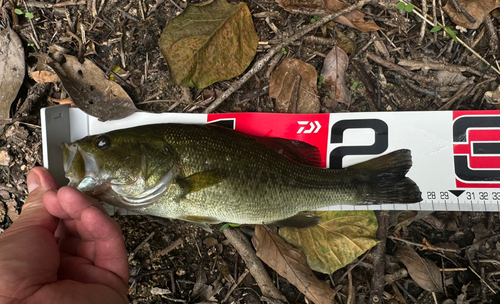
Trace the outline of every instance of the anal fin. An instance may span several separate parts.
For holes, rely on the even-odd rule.
[[[208,232],[212,233],[212,232],[211,228],[206,224],[217,224],[221,222],[215,218],[206,216],[205,216],[186,215],[188,216],[179,217],[179,219],[189,222],[203,229]]]
[[[300,213],[288,218],[270,223],[267,224],[274,224],[280,227],[305,228],[308,228],[313,227],[317,225],[321,222],[321,217],[318,216],[311,213],[304,212],[300,212]]]

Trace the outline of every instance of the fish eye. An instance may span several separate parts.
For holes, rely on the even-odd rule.
[[[111,139],[108,136],[104,135],[100,135],[95,139],[94,144],[96,147],[102,150],[103,150],[109,147],[111,143]]]

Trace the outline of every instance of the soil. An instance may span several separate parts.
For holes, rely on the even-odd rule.
[[[117,82],[123,86],[141,110],[153,112],[202,112],[209,104],[203,98],[225,91],[236,80],[222,81],[202,90],[184,88],[169,84],[169,70],[157,44],[166,22],[179,14],[187,3],[175,0],[149,0],[54,2],[23,1],[17,4],[3,0],[0,5],[3,9],[0,28],[10,24],[22,39],[26,52],[27,72],[34,72],[38,66],[33,53],[47,54],[55,44],[69,54],[90,59],[109,75],[116,65],[121,68]],[[421,21],[411,13],[403,13],[395,8],[397,1],[379,0],[363,7],[366,20],[374,20],[383,30],[376,32],[364,32],[339,24],[329,26],[307,34],[330,39],[350,39],[357,49],[350,57],[350,65],[345,77],[347,86],[357,83],[357,87],[351,89],[351,104],[326,102],[327,88],[320,88],[318,94],[323,104],[321,112],[396,111],[425,111],[443,109],[460,109],[481,110],[496,109],[496,105],[485,101],[484,92],[495,90],[499,83],[499,77],[460,44],[451,43],[449,38],[426,32],[422,43],[418,43]],[[227,295],[226,303],[256,303],[274,301],[264,298],[252,275],[246,275],[236,289],[228,294],[233,282],[245,272],[246,264],[216,225],[210,233],[184,222],[138,216],[116,216],[115,218],[122,228],[130,258],[129,300],[133,303],[199,303],[209,301],[221,302]],[[399,237],[389,239],[383,252],[386,266],[382,274],[394,276],[404,266],[394,258],[396,245],[411,242],[423,245],[423,239],[440,248],[458,247],[458,253],[447,254],[443,251],[427,250],[419,254],[434,261],[439,267],[456,269],[443,274],[446,292],[437,294],[436,299],[406,274],[384,287],[382,303],[500,303],[500,288],[497,282],[500,266],[499,213],[467,212],[436,212],[408,222],[397,229],[390,228],[389,235]],[[37,83],[27,76],[11,110],[11,119],[0,122],[0,232],[8,228],[17,217],[26,198],[26,174],[33,166],[42,166],[41,135],[39,109],[57,104],[53,101],[68,97],[59,83]],[[266,54],[269,48],[311,23],[311,15],[289,13],[270,0],[247,0],[261,42],[254,62]],[[330,283],[337,292],[336,303],[374,303],[372,279],[375,273],[376,252],[371,250],[348,266],[339,270],[330,276],[316,273],[320,279]],[[460,86],[464,81],[436,86],[421,83],[387,67],[387,62],[394,63],[404,59],[424,62],[428,60],[469,68],[463,74],[466,78],[475,77],[472,83],[460,92]],[[276,66],[266,66],[241,87],[217,108],[215,112],[274,112],[275,105],[268,93],[268,73]],[[303,60],[321,71],[324,58],[332,46],[303,39],[286,47],[286,56]],[[498,49],[490,43],[494,38],[483,23],[478,29],[456,34],[489,62],[499,57]],[[291,304],[309,302],[293,285],[266,266],[266,271]],[[420,77],[437,77],[437,70],[421,69],[412,71]],[[491,13],[491,22],[497,33],[500,26],[498,10]],[[33,19],[12,13],[18,7],[35,15]],[[378,64],[368,58],[370,53],[379,56],[385,63]],[[84,36],[88,44],[84,45],[75,38]],[[269,26],[272,22],[278,31],[274,32]],[[446,24],[453,24],[445,14]],[[252,228],[242,229],[251,235]],[[421,2],[413,1],[419,7]]]

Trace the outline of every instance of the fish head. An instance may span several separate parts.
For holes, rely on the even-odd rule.
[[[106,191],[111,188],[119,194],[132,198],[157,188],[161,182],[163,187],[172,181],[175,174],[179,158],[173,149],[163,140],[147,134],[137,134],[121,130],[97,135],[89,136],[75,142],[62,144],[65,175],[70,181],[68,185],[74,187],[88,195],[95,196]]]

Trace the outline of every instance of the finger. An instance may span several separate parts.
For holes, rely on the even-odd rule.
[[[62,187],[57,194],[57,202],[62,210],[54,209],[54,211],[60,211],[60,219],[75,219],[79,220],[82,211],[91,206],[99,204],[98,201],[85,195],[79,191],[73,188],[69,187]]]
[[[82,222],[95,240],[95,252],[94,265],[108,270],[119,276],[123,281],[126,286],[128,284],[129,274],[127,253],[125,248],[123,236],[119,225],[106,214],[94,207],[92,207],[83,211],[81,215]]]
[[[58,225],[58,219],[51,215],[46,209],[42,201],[43,194],[50,189],[58,187],[48,170],[42,167],[34,167],[29,173],[27,177],[27,183],[29,194],[25,204],[23,206],[22,211],[19,217],[8,230],[9,233],[13,233],[33,229],[45,229],[53,233]]]

